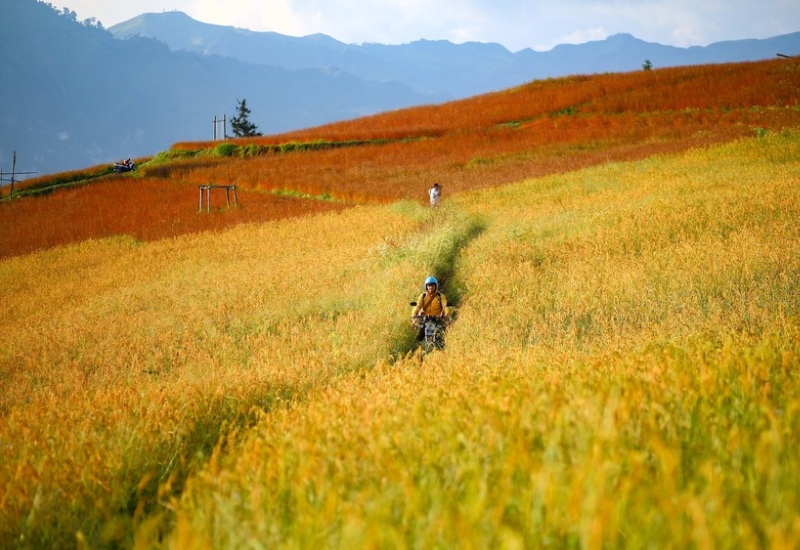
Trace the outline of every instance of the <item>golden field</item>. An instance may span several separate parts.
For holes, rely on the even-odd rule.
[[[739,107],[742,111],[768,113],[772,122],[703,140],[719,126],[715,113],[739,112],[728,104],[703,106],[710,122],[691,138],[666,140],[649,150],[632,138],[602,160],[603,137],[588,137],[548,151],[567,159],[569,150],[591,151],[595,160],[518,179],[510,166],[551,166],[551,159],[533,143],[529,153],[482,153],[487,162],[448,161],[456,173],[498,165],[502,178],[462,189],[436,168],[437,155],[425,169],[412,141],[381,145],[352,169],[409,172],[407,183],[377,186],[398,193],[355,196],[343,172],[342,197],[337,197],[335,176],[322,188],[280,185],[299,194],[335,196],[346,202],[312,201],[310,211],[274,216],[254,211],[260,185],[240,185],[254,195],[241,209],[196,210],[197,171],[244,162],[295,166],[322,171],[332,152],[361,154],[358,146],[238,158],[180,159],[144,167],[141,178],[101,178],[79,187],[3,202],[0,215],[11,221],[23,207],[29,218],[107,194],[125,208],[129,188],[162,177],[164,192],[183,188],[195,227],[174,229],[185,214],[161,214],[173,232],[148,236],[107,226],[105,231],[6,255],[0,265],[3,311],[0,317],[0,546],[12,548],[71,547],[180,548],[641,548],[794,548],[800,546],[800,451],[800,397],[797,371],[800,354],[800,136],[797,101],[765,92],[769,105]],[[444,350],[424,357],[414,351],[408,306],[428,274],[438,275],[457,313]],[[434,211],[416,199],[427,186],[421,175],[445,183],[444,205]],[[798,65],[769,62],[736,69],[790,71],[780,87],[798,80]],[[569,116],[565,122],[586,125],[598,118]],[[42,215],[38,227],[55,234]]]

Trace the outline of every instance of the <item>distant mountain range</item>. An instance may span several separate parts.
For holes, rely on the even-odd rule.
[[[108,29],[118,38],[137,36],[154,38],[167,44],[172,51],[189,51],[206,55],[219,55],[258,65],[275,66],[293,70],[311,68],[341,70],[365,81],[380,82],[393,81],[405,83],[422,93],[444,93],[451,98],[461,98],[510,87],[532,80],[569,75],[640,70],[647,59],[654,68],[690,65],[760,60],[775,57],[777,53],[800,54],[800,32],[768,39],[721,42],[702,47],[681,48],[642,41],[628,34],[617,34],[602,40],[576,45],[560,45],[545,53],[527,49],[514,53],[499,44],[470,42],[458,45],[445,41],[421,40],[401,45],[388,45],[369,43],[358,45],[342,43],[326,35],[318,34],[297,38],[270,32],[258,32],[199,22],[180,12],[144,14]]]
[[[0,170],[10,171],[12,151],[17,150],[17,169],[45,174],[153,154],[179,141],[212,139],[214,117],[234,116],[238,98],[247,100],[252,120],[265,135],[421,104],[442,102],[517,85],[531,80],[566,75],[640,70],[646,59],[655,67],[753,60],[800,54],[800,32],[768,39],[722,42],[705,47],[679,48],[644,42],[626,34],[580,45],[561,45],[546,53],[527,50],[511,53],[501,45],[422,40],[405,45],[345,44],[325,35],[295,37],[200,23],[179,12],[142,15],[106,30],[91,21],[78,22],[75,13],[35,0],[0,1],[0,83]]]

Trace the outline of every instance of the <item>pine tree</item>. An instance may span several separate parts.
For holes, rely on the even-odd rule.
[[[253,123],[249,121],[250,110],[246,104],[246,99],[238,100],[237,108],[238,115],[231,118],[231,128],[235,137],[245,137],[260,136],[263,134],[257,131],[257,126]]]

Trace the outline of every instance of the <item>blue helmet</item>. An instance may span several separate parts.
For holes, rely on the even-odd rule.
[[[427,288],[427,285],[431,284],[436,285],[436,286],[438,290],[438,282],[436,278],[432,276],[430,276],[425,280],[424,287]]]

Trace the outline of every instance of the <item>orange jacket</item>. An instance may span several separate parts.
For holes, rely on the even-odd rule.
[[[435,295],[431,296],[427,292],[423,292],[417,300],[417,304],[412,311],[412,316],[420,315],[431,316],[445,316],[449,315],[446,296],[442,293],[437,291]]]

